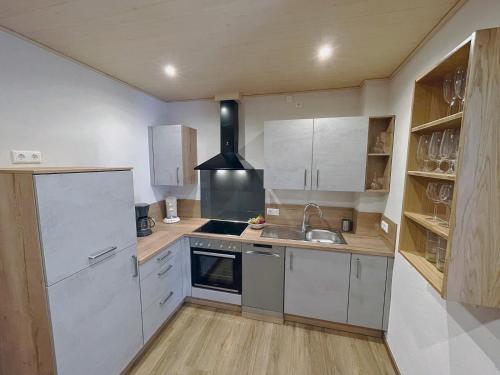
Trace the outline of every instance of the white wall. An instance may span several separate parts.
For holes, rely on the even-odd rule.
[[[469,306],[443,301],[422,277],[401,256],[397,255],[394,270],[391,309],[388,334],[388,343],[403,374],[439,374],[479,374],[483,375],[500,373],[500,310],[494,310]],[[500,0],[469,0],[462,8],[402,69],[391,81],[391,109],[396,115],[394,154],[402,157],[393,159],[391,189],[385,212],[387,216],[399,224],[400,220],[413,85],[414,80],[435,64],[445,55],[477,29],[500,26]]]
[[[56,166],[134,166],[135,200],[151,202],[162,199],[164,189],[153,189],[150,184],[149,171],[147,125],[163,122],[166,114],[166,103],[145,94],[4,32],[0,33],[0,167],[10,166],[10,149],[42,151],[43,165]]]
[[[388,100],[388,83],[381,81],[362,89],[356,88],[273,95],[243,96],[240,102],[240,130],[239,149],[241,154],[256,168],[263,168],[263,136],[264,122],[269,120],[323,117],[354,116],[371,114],[366,112],[375,107],[374,100],[378,103]],[[195,101],[171,102],[167,104],[167,124],[182,124],[198,129],[198,161],[202,162],[217,154],[220,150],[220,132],[219,103],[211,100],[197,100]],[[358,194],[350,193],[316,192],[274,190],[266,192],[266,202],[292,203],[303,204],[310,201],[323,205],[349,207],[356,207],[360,199]],[[364,211],[382,212],[385,206],[385,198],[374,195],[365,198],[361,207]],[[190,186],[181,188],[171,187],[170,192],[178,197],[184,198],[199,199],[199,190],[197,186]]]

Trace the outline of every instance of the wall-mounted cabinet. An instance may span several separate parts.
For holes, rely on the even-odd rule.
[[[415,82],[402,217],[399,250],[402,254],[444,298],[470,304],[500,308],[500,230],[500,149],[497,142],[500,137],[500,112],[497,107],[500,102],[500,28],[477,31],[430,71]]]
[[[266,189],[278,189],[361,192],[365,190],[366,161],[367,157],[368,127],[369,121],[368,117],[341,117],[333,118],[270,121],[265,123],[264,132],[264,156],[265,162],[264,185]]]
[[[180,125],[168,125],[164,126],[155,126],[149,128],[150,159],[151,177],[152,185],[184,186],[183,185],[197,184],[197,174],[194,169],[197,164],[197,133],[196,129]]]

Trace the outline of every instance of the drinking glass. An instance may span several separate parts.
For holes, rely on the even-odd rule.
[[[429,159],[436,163],[436,167],[434,171],[432,172],[443,173],[443,172],[440,168],[441,155],[440,152],[443,135],[443,133],[441,132],[434,132],[432,134],[428,152],[429,156]]]
[[[446,129],[443,134],[440,149],[440,154],[442,161],[446,160],[448,163],[448,169],[443,173],[453,174],[454,172],[453,168],[454,160],[456,157],[456,152],[458,148],[458,141],[459,137],[456,136],[458,132],[454,129]]]
[[[447,245],[447,241],[439,236],[436,254],[436,267],[439,271],[443,272],[445,267],[446,253]]]
[[[427,134],[420,136],[418,144],[416,158],[417,156],[417,163],[420,169],[424,171],[428,171],[432,170],[432,164],[429,158],[429,148],[431,136]]]
[[[431,231],[427,230],[427,237],[426,248],[425,257],[428,261],[432,263],[436,263],[436,254],[439,243],[439,236]]]
[[[459,111],[463,111],[466,80],[466,70],[461,66],[457,68],[457,69],[454,76],[454,91],[456,96],[459,100]]]
[[[450,215],[451,209],[451,205],[453,193],[453,185],[451,184],[442,184],[439,191],[439,195],[440,203],[444,204],[446,207],[446,221],[439,224],[445,227],[449,227]]]
[[[441,202],[439,192],[440,194],[440,184],[438,183],[433,182],[429,182],[426,189],[426,194],[429,200],[430,200],[434,203],[433,216],[428,218],[429,221],[436,222],[436,223],[442,221],[438,218],[437,213],[437,204]]]
[[[454,80],[451,74],[447,74],[444,79],[443,84],[443,96],[445,101],[448,105],[447,114],[448,116],[452,114],[453,108],[455,104],[456,98],[456,96],[454,88]]]

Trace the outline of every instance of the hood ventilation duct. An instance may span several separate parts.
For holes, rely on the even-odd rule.
[[[238,113],[238,103],[233,100],[224,100],[220,102],[220,124],[221,152],[215,156],[196,167],[195,170],[249,170],[254,169],[242,156],[238,154],[238,132],[239,128]]]

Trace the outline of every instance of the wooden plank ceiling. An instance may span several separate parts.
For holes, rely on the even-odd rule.
[[[0,25],[165,100],[176,100],[212,97],[220,93],[239,91],[243,94],[275,93],[356,86],[366,79],[388,77],[440,20],[456,5],[456,0],[252,0],[0,0]],[[334,47],[333,58],[320,63],[316,58],[317,47],[328,42]],[[164,64],[172,64],[177,68],[178,77],[167,78],[163,71]]]

